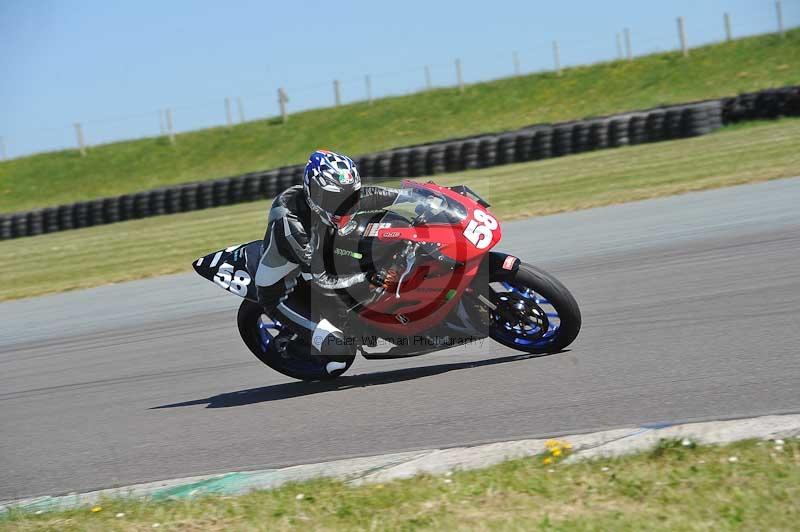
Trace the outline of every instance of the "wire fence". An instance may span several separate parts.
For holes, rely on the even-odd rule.
[[[637,34],[634,28],[621,28],[606,39],[593,39],[563,41],[542,39],[530,42],[529,48],[515,50],[481,50],[466,57],[435,61],[412,68],[394,71],[370,73],[360,77],[349,77],[306,85],[274,86],[201,101],[188,101],[160,109],[87,120],[59,127],[42,128],[0,137],[0,158],[17,157],[43,151],[77,148],[85,156],[91,146],[113,142],[163,136],[174,143],[179,142],[178,133],[216,127],[228,127],[254,120],[275,119],[288,120],[291,114],[312,109],[344,105],[450,87],[463,87],[468,84],[541,72],[555,72],[560,74],[562,69],[586,64],[587,55],[595,58],[594,63],[630,59],[650,54],[677,50],[689,56],[691,47],[747,36],[736,31],[735,20],[727,13],[723,13],[717,28],[693,28],[690,20],[680,17],[675,20],[675,29]],[[777,0],[771,19],[776,34],[786,35],[781,2]],[[14,154],[15,146],[30,144],[30,139],[37,139],[38,150],[20,150]],[[472,75],[471,65],[480,65],[479,75]]]

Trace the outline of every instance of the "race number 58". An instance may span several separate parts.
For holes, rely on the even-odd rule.
[[[498,226],[496,219],[483,211],[476,209],[473,215],[474,219],[470,221],[463,233],[465,237],[479,249],[484,249],[490,245],[493,238],[493,232]]]
[[[251,277],[246,271],[238,270],[234,273],[234,269],[233,265],[227,263],[223,263],[214,277],[214,282],[223,288],[243,297],[247,296],[247,288],[251,281]]]

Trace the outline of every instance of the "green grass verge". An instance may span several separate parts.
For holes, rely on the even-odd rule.
[[[492,202],[492,211],[503,220],[586,208],[712,188],[800,175],[800,151],[796,140],[800,137],[800,119],[785,119],[778,122],[762,123],[725,129],[715,134],[691,139],[593,152],[574,156],[498,167],[435,178],[444,185],[467,184]],[[190,271],[190,261],[213,250],[263,237],[269,202],[258,202],[140,220],[0,242],[0,271],[4,271],[4,282],[0,287],[0,301],[165,274]]]
[[[12,512],[0,526],[13,531],[52,530],[151,530],[154,525],[166,530],[414,530],[423,529],[446,530],[796,530],[800,512],[800,443],[795,439],[783,443],[747,441],[725,446],[696,446],[666,441],[650,452],[613,459],[544,465],[541,458],[519,459],[481,470],[456,472],[449,476],[423,476],[384,484],[355,487],[332,481],[315,481],[234,497],[208,496],[197,500],[157,502],[104,501],[94,508],[32,515]]]
[[[782,39],[772,34],[694,49],[688,59],[675,52],[648,56],[631,62],[619,61],[567,69],[561,77],[546,73],[471,85],[462,96],[454,88],[378,100],[371,106],[364,103],[294,114],[286,125],[267,120],[255,121],[228,129],[222,127],[180,134],[174,147],[162,137],[97,146],[84,158],[74,150],[41,154],[0,163],[0,212],[15,211],[138,191],[163,185],[215,178],[303,162],[312,148],[327,147],[355,155],[404,145],[490,131],[505,130],[536,123],[558,121],[728,95],[770,87],[800,83],[800,30],[792,30]]]

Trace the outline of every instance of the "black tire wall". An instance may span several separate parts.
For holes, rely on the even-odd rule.
[[[537,124],[514,131],[496,134],[484,134],[395,149],[361,156],[356,159],[366,183],[404,177],[418,177],[555,157],[588,151],[705,135],[727,124],[750,120],[776,119],[785,116],[800,116],[800,86],[790,86],[723,98],[556,124]],[[302,182],[303,165],[292,165],[273,170],[252,173],[211,181],[179,185],[103,199],[0,215],[0,240],[5,240],[179,212],[185,212],[270,198],[285,188]]]

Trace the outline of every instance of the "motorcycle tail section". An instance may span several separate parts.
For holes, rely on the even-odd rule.
[[[193,264],[194,270],[201,276],[216,284],[227,291],[246,299],[257,301],[256,287],[254,281],[261,250],[261,241],[254,241],[249,243],[232,246],[209,254],[196,260]]]

